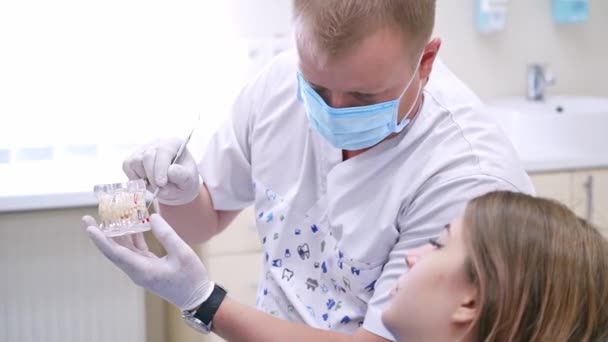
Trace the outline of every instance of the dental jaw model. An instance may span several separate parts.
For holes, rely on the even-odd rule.
[[[150,220],[145,198],[146,186],[144,180],[133,180],[123,183],[105,184],[95,185],[94,190],[99,202],[98,212],[100,219],[100,223],[99,227],[107,236],[117,236],[146,231],[150,229]]]

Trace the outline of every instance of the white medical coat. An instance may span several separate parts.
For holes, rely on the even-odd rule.
[[[297,53],[290,51],[283,54],[243,89],[236,101],[230,118],[211,139],[199,166],[202,178],[210,193],[215,210],[237,210],[255,204],[258,231],[265,253],[257,303],[258,308],[275,316],[318,328],[351,333],[361,326],[371,332],[389,339],[394,339],[381,323],[381,314],[399,277],[406,269],[404,258],[406,249],[418,246],[438,235],[445,224],[462,214],[468,200],[491,190],[533,191],[531,184],[511,145],[492,120],[476,109],[480,104],[479,99],[438,60],[424,90],[423,104],[417,116],[402,133],[349,160],[342,161],[342,151],[333,147],[310,127],[306,113],[296,94]]]

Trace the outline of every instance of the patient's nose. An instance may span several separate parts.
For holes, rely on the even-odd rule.
[[[423,256],[434,248],[428,244],[426,244],[407,251],[406,254],[405,260],[407,267],[411,269],[421,258]]]

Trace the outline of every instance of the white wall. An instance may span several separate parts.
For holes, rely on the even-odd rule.
[[[569,26],[556,25],[551,18],[551,0],[510,0],[507,26],[505,30],[497,34],[485,35],[476,32],[473,24],[474,8],[474,0],[438,0],[437,35],[444,40],[442,55],[447,64],[477,92],[484,99],[508,95],[524,95],[526,64],[533,62],[547,63],[557,80],[556,85],[548,90],[548,94],[576,94],[608,96],[608,37],[608,0],[590,0],[590,19],[587,23]]]
[[[225,5],[227,10],[234,15],[237,35],[244,38],[256,38],[290,34],[291,26],[291,0],[257,0],[253,1],[247,0],[227,0]]]
[[[96,208],[40,211],[23,213],[0,213],[0,293],[0,341],[40,342],[65,342],[152,341],[146,335],[146,304],[143,290],[132,283],[128,277],[103,257],[88,238],[80,222],[81,215],[95,213]]]
[[[608,96],[608,37],[608,0],[590,0],[591,13],[589,22],[570,26],[557,26],[551,18],[551,0],[509,0],[508,22],[505,31],[496,34],[484,35],[476,32],[474,26],[474,0],[438,0],[436,35],[443,38],[442,59],[484,99],[512,95],[524,95],[526,64],[533,62],[547,63],[557,80],[557,84],[548,90],[548,94],[578,94]],[[291,0],[260,0],[253,2],[245,0],[229,0],[228,5],[239,22],[238,35],[249,38],[282,34],[289,34],[291,22]]]

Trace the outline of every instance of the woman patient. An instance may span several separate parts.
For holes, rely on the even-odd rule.
[[[542,341],[608,341],[608,243],[596,229],[579,218],[566,207],[553,201],[510,192],[493,192],[477,198],[469,203],[463,218],[448,225],[440,238],[408,254],[406,258],[409,269],[400,279],[388,309],[383,315],[383,322],[399,341]]]

